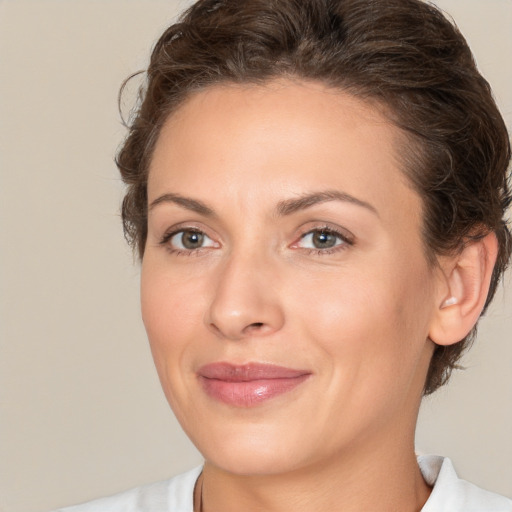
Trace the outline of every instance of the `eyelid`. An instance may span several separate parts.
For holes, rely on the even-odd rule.
[[[214,239],[218,239],[219,237],[212,234],[212,230],[207,227],[201,223],[193,221],[182,221],[167,227],[164,231],[162,235],[159,235],[160,240],[168,239],[173,235],[181,231],[194,231],[198,232],[203,233],[210,238]]]
[[[309,223],[304,226],[302,226],[297,237],[290,247],[296,249],[322,254],[326,254],[342,250],[355,244],[356,240],[354,235],[346,229],[339,226],[324,222],[322,223]],[[343,243],[339,243],[332,247],[328,248],[310,248],[300,247],[299,244],[306,236],[316,232],[320,232],[324,231],[332,234],[339,238]]]
[[[181,234],[182,238],[185,233],[192,233],[199,234],[203,236],[203,242],[206,242],[201,246],[196,248],[192,248],[180,247],[177,243],[173,245],[177,250],[182,251],[188,252],[195,251],[202,249],[216,246],[216,242],[205,233],[197,230],[185,229],[181,229],[166,237],[168,241],[167,243],[171,243],[173,239],[177,237]],[[211,243],[205,241],[209,240]]]
[[[163,235],[159,237],[159,245],[167,246],[167,248],[170,252],[178,254],[187,254],[198,253],[205,249],[218,248],[222,244],[218,241],[218,237],[211,235],[209,229],[197,225],[196,223],[182,222],[166,229]],[[202,234],[213,242],[213,244],[197,248],[198,249],[188,249],[171,246],[170,242],[173,237],[180,233],[188,231],[200,233]]]
[[[326,254],[343,250],[354,245],[356,240],[354,235],[344,227],[328,222],[319,222],[311,221],[301,226],[298,231],[294,242],[288,246],[293,249],[299,249],[306,252]],[[178,254],[198,254],[204,250],[208,250],[214,248],[219,248],[223,245],[218,236],[210,234],[210,229],[194,222],[181,222],[166,229],[164,233],[157,244],[166,246],[170,252]],[[194,249],[189,249],[172,246],[169,242],[173,237],[182,232],[186,231],[202,233],[214,243]],[[316,248],[300,247],[300,242],[308,235],[319,231],[324,231],[334,235],[342,241],[331,247],[321,248]]]

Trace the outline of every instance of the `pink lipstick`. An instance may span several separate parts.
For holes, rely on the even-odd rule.
[[[211,397],[217,400],[236,407],[252,407],[277,396],[292,390],[308,378],[312,372],[271,365],[256,363],[251,363],[243,365],[234,365],[224,362],[207,364],[199,369],[198,375],[204,390]]]

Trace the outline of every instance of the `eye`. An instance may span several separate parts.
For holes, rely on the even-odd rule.
[[[181,229],[183,230],[173,232],[165,235],[161,241],[161,243],[170,246],[171,251],[182,252],[189,252],[209,247],[218,247],[218,244],[215,242],[203,232],[195,229]]]
[[[353,242],[345,235],[330,228],[320,228],[318,229],[314,229],[301,236],[300,240],[296,243],[296,247],[319,251],[329,252],[329,250],[336,250],[337,248],[341,248],[346,245],[353,245]]]

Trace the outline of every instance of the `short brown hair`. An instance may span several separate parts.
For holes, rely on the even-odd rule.
[[[489,85],[478,71],[467,43],[456,27],[435,6],[417,0],[211,0],[200,0],[191,7],[161,36],[153,50],[138,108],[129,127],[129,133],[117,156],[117,163],[127,188],[122,208],[125,235],[143,257],[147,231],[147,175],[154,146],[164,121],[188,96],[209,86],[225,82],[262,84],[278,77],[290,77],[321,82],[381,105],[395,124],[403,130],[406,142],[400,150],[405,172],[423,200],[424,218],[423,235],[427,257],[434,263],[437,255],[458,251],[467,242],[494,232],[498,240],[499,250],[486,305],[490,303],[510,256],[512,238],[503,216],[510,202],[507,171],[510,158],[510,145],[506,127],[493,99]],[[445,383],[475,335],[476,326],[469,335],[458,343],[447,347],[436,346],[424,390],[427,395]]]

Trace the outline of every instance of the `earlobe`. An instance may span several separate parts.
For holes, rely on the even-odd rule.
[[[478,240],[468,242],[461,252],[445,261],[442,266],[444,285],[440,287],[438,303],[431,325],[429,336],[432,341],[439,345],[451,345],[463,339],[471,330],[477,322],[485,304],[497,255],[498,246],[496,237],[494,233],[490,233],[484,237]]]

